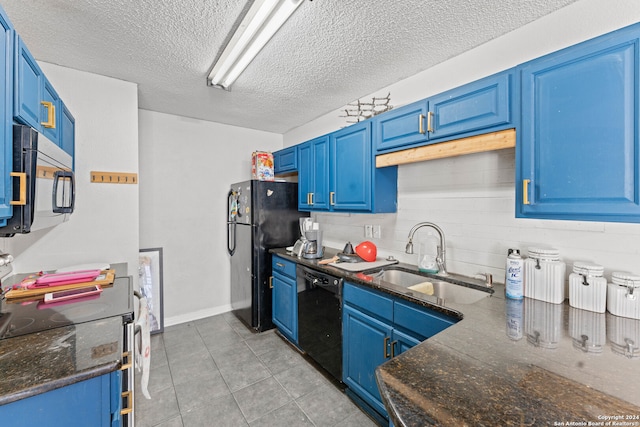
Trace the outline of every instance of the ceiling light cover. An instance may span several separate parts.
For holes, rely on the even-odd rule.
[[[301,4],[303,0],[255,0],[211,70],[207,80],[209,85],[226,89],[231,85],[271,38]]]

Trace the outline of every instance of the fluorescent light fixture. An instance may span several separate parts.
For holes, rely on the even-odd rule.
[[[271,38],[301,4],[303,0],[255,0],[212,69],[207,79],[209,85],[226,89],[231,85]]]

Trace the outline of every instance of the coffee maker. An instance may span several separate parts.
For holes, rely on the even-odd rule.
[[[303,247],[303,252],[302,254],[303,258],[312,259],[322,258],[323,256],[324,248],[322,244],[322,231],[318,229],[314,229],[305,232],[306,241]]]
[[[300,257],[303,255],[304,250],[307,240],[305,236],[305,232],[312,229],[313,225],[313,219],[308,217],[304,217],[299,219],[300,237],[295,243],[291,251],[293,255]]]

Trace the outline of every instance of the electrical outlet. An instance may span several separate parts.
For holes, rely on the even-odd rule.
[[[373,225],[366,225],[364,226],[365,238],[373,238]]]
[[[373,238],[381,238],[381,226],[379,225],[374,225],[373,228]]]

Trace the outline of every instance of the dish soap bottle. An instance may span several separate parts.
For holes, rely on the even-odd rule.
[[[427,235],[420,240],[418,255],[418,267],[420,272],[437,273],[439,270],[437,262],[437,256],[438,252],[439,240],[430,230]]]

